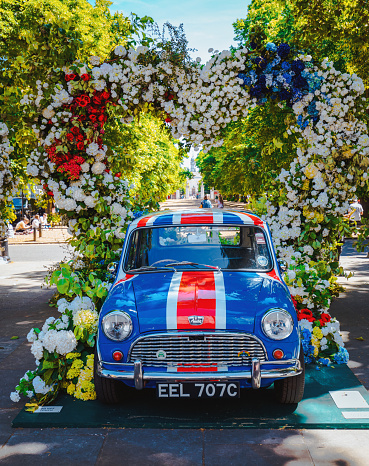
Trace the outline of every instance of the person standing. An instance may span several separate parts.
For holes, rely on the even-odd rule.
[[[356,222],[359,226],[361,223],[361,217],[363,213],[363,208],[361,204],[360,203],[360,199],[355,199],[353,203],[351,204],[350,205],[350,209],[351,209],[348,215],[349,219]]]
[[[204,208],[212,208],[212,205],[210,201],[207,196],[206,194],[204,197],[204,199],[201,203],[201,207]]]
[[[219,194],[217,201],[217,208],[222,209],[224,208],[224,203],[222,195]]]

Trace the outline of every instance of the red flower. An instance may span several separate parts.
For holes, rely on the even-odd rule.
[[[101,115],[99,115],[98,120],[101,122],[105,122],[107,120],[107,116],[103,114]]]
[[[82,151],[83,149],[84,151],[84,143],[82,142],[78,142],[77,145],[77,149]]]
[[[100,105],[102,101],[100,96],[95,95],[93,98],[93,103],[97,105]]]
[[[90,115],[89,116],[90,120],[94,123],[95,123],[97,119],[96,115],[92,114]]]
[[[116,177],[120,178],[121,177],[121,173],[119,172],[115,174],[115,178]]]
[[[165,120],[166,123],[169,123],[173,120],[169,117],[167,117]]]
[[[53,197],[54,196],[52,191],[48,191],[47,194],[48,196]]]
[[[88,82],[90,79],[90,75],[85,73],[86,74],[82,74],[81,77],[81,79],[86,82]]]
[[[322,313],[320,318],[319,321],[322,326],[324,326],[324,324],[330,322],[331,320],[331,316],[327,313]]]
[[[75,99],[78,105],[80,105],[82,107],[86,107],[91,101],[90,97],[84,94]]]
[[[68,141],[72,142],[74,139],[74,135],[71,133],[67,133],[66,137],[68,140]]]
[[[78,135],[80,132],[79,128],[75,126],[70,129],[72,130],[70,130],[73,135]]]
[[[314,322],[316,320],[312,313],[312,311],[307,308],[306,308],[298,311],[297,316],[298,316],[298,320],[306,319],[310,322]]]
[[[73,74],[69,74],[65,75],[65,79],[67,82],[75,80],[75,79],[77,76],[78,75],[71,73]]]
[[[109,99],[110,95],[110,92],[104,91],[103,91],[101,95],[101,97],[105,100]]]

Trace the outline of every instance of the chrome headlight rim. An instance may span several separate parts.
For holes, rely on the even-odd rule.
[[[105,337],[112,341],[119,342],[125,341],[126,340],[131,336],[133,328],[133,323],[131,317],[127,312],[119,310],[113,310],[109,312],[102,318],[101,324],[101,328],[103,333]],[[107,333],[105,329],[105,322],[108,317],[112,316],[113,315],[118,315],[122,316],[122,315],[128,318],[129,328],[129,332],[122,338],[112,338],[112,336]]]
[[[267,311],[264,315],[261,322],[261,327],[263,332],[266,337],[272,340],[277,341],[285,340],[287,338],[291,335],[294,329],[294,321],[292,316],[287,310],[280,308],[272,308]],[[276,312],[281,313],[287,317],[291,324],[291,328],[289,333],[287,333],[289,334],[284,336],[272,335],[268,334],[265,328],[265,321],[267,317],[271,314]]]

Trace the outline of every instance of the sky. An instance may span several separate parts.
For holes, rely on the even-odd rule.
[[[228,48],[232,45],[236,45],[233,39],[234,35],[232,24],[237,18],[245,18],[247,13],[247,7],[252,0],[184,0],[180,1],[176,0],[111,0],[114,1],[110,8],[112,12],[118,11],[123,12],[127,17],[132,11],[139,16],[150,16],[161,26],[167,21],[176,26],[183,23],[186,35],[190,48],[195,48],[199,51],[192,53],[193,58],[200,57],[204,63],[211,57],[207,50],[210,48],[221,51]]]

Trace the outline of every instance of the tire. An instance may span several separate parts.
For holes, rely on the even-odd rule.
[[[100,377],[97,373],[97,362],[98,358],[97,353],[97,347],[95,344],[94,361],[94,381],[97,399],[106,404],[116,404],[120,402],[122,398],[123,393],[125,386],[123,383],[116,380],[103,377]]]
[[[300,375],[288,377],[284,379],[275,381],[274,386],[275,395],[278,402],[284,404],[295,404],[300,402],[302,398],[304,393],[305,381],[305,369],[304,354],[301,346],[299,360],[302,368],[302,372]]]

